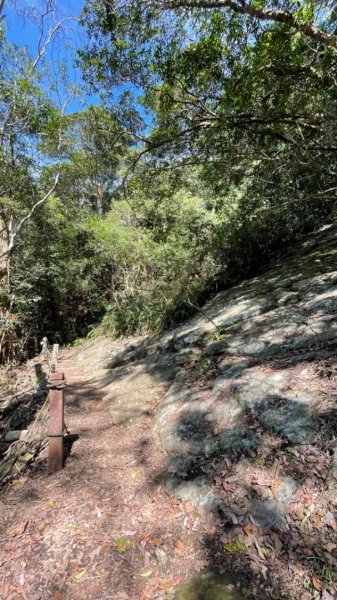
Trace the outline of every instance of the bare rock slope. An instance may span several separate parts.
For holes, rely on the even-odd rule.
[[[298,446],[312,444],[321,433],[322,420],[319,416],[322,387],[317,381],[317,366],[313,366],[313,360],[335,357],[337,326],[337,228],[331,225],[314,234],[291,254],[281,259],[262,275],[218,294],[192,319],[156,339],[142,338],[116,342],[101,337],[77,350],[77,361],[83,370],[91,373],[92,378],[111,402],[110,413],[114,423],[128,423],[154,412],[153,435],[158,445],[168,456],[168,487],[173,493],[202,505],[218,502],[202,476],[190,478],[191,465],[196,458],[214,456],[235,450],[253,456],[273,438],[283,440],[284,444]],[[289,477],[284,482],[278,501],[274,500],[272,522],[276,522],[297,486],[296,481]],[[251,509],[265,521],[270,521],[264,500]],[[330,398],[329,411],[334,410],[334,398]]]

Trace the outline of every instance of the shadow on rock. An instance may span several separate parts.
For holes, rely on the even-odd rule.
[[[314,572],[319,578],[334,579],[333,571],[337,561],[327,549],[336,547],[332,540],[335,515],[336,485],[334,501],[329,502],[329,478],[333,464],[333,453],[326,448],[335,438],[337,418],[336,410],[313,415],[305,402],[267,394],[257,402],[241,411],[235,424],[228,412],[230,426],[220,429],[215,421],[210,420],[207,411],[191,409],[171,422],[168,446],[170,454],[165,470],[157,474],[151,483],[155,486],[164,482],[169,493],[183,502],[192,503],[198,510],[211,516],[210,533],[203,534],[203,543],[208,568],[213,572],[243,574],[249,582],[250,597],[261,599],[298,597],[289,595],[298,592],[302,585],[298,574],[301,570],[310,578]],[[319,495],[321,504],[317,504],[313,516],[317,519],[306,518],[306,506],[312,494],[312,503]],[[317,443],[318,426],[326,432],[324,449]],[[176,443],[177,455],[173,455],[174,439]],[[322,520],[316,516],[320,508]],[[312,598],[303,591],[303,598]],[[322,564],[326,570],[322,576]]]
[[[70,457],[72,449],[74,443],[80,439],[80,436],[77,434],[73,434],[67,433],[64,437],[64,459],[65,461]]]

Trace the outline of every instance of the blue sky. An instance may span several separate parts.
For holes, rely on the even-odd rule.
[[[46,36],[50,27],[65,17],[70,19],[63,24],[60,32],[46,50],[45,58],[50,72],[52,81],[57,83],[58,91],[53,90],[50,85],[50,79],[46,78],[42,84],[48,94],[61,109],[67,97],[72,99],[65,109],[66,114],[80,111],[91,105],[100,103],[99,94],[92,94],[85,85],[82,77],[80,68],[73,65],[77,50],[85,46],[87,39],[85,29],[80,26],[78,19],[86,0],[55,0],[58,15],[52,15],[46,25]],[[16,43],[21,47],[27,47],[32,58],[37,57],[37,48],[40,35],[39,28],[40,18],[35,20],[24,16],[24,9],[32,3],[35,8],[37,15],[41,15],[46,2],[42,0],[16,0],[17,11],[9,0],[5,0],[5,5],[3,13],[7,36],[10,42]],[[113,89],[110,101],[118,103],[118,99],[121,93],[127,90],[131,91],[136,102],[139,113],[148,127],[151,127],[151,116],[147,113],[142,105],[137,102],[143,91],[135,88],[130,84],[124,84],[123,86]],[[78,87],[80,92],[76,97],[68,91],[74,86]],[[60,76],[61,69],[65,70],[66,76],[64,82]]]
[[[18,10],[16,10],[10,0],[5,0],[5,4],[3,12],[5,22],[7,29],[7,33],[10,40],[17,43],[21,46],[26,45],[33,53],[36,48],[39,32],[37,25],[29,17],[25,17],[23,13],[29,3],[22,1],[17,4]],[[57,0],[57,8],[58,14],[56,18],[58,20],[64,17],[69,17],[78,18],[84,5],[84,0],[64,0],[61,2]],[[40,0],[35,0],[34,5],[37,14],[43,11],[44,2]],[[78,28],[74,21],[72,29],[74,30]]]
[[[52,78],[58,81],[59,91],[51,94],[56,103],[62,103],[69,95],[69,86],[78,86],[83,85],[80,69],[74,67],[73,60],[76,50],[83,46],[86,40],[85,30],[80,27],[77,20],[86,1],[83,0],[56,0],[58,16],[53,16],[54,22],[58,21],[65,17],[72,17],[63,23],[62,30],[48,47],[45,56],[53,74]],[[18,12],[13,6],[9,0],[5,0],[5,6],[3,12],[5,26],[8,39],[22,47],[27,47],[33,59],[37,54],[37,48],[40,35],[38,24],[31,18],[24,15],[24,9],[28,4],[23,0],[17,2]],[[91,104],[96,104],[100,101],[98,97],[87,92],[74,99],[67,107],[66,112],[75,112],[82,109]],[[58,75],[62,66],[67,74],[68,83],[62,83]],[[36,0],[34,4],[38,15],[42,11],[44,4],[42,0]],[[52,25],[51,21],[46,21],[46,31]],[[47,80],[44,86],[48,86]]]

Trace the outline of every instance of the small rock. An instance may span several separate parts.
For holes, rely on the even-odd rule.
[[[195,576],[182,583],[176,590],[173,600],[242,600],[246,597],[246,586],[244,581],[239,575],[231,574],[220,575],[212,571],[206,571]],[[243,594],[245,589],[245,596]]]
[[[198,476],[192,480],[183,482],[178,478],[174,477],[167,480],[167,489],[173,496],[182,500],[191,502],[201,511],[205,509],[216,510],[221,504],[219,499],[211,489],[207,481],[206,477]]]
[[[249,511],[259,526],[266,529],[270,529],[274,528],[278,530],[286,529],[285,515],[287,507],[298,487],[297,483],[292,477],[285,477],[281,484],[277,487],[277,499],[264,500],[260,499],[253,499],[249,507]]]
[[[154,549],[154,553],[158,563],[161,567],[165,567],[167,563],[168,559],[168,558],[167,554],[163,548],[159,548],[159,547]]]
[[[322,520],[325,523],[323,524],[329,525],[335,520],[334,516],[329,510],[324,516]]]

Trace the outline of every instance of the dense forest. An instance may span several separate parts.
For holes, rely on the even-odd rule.
[[[23,360],[37,351],[43,335],[66,344],[101,331],[116,336],[147,332],[157,332],[199,309],[209,295],[261,270],[268,259],[284,246],[289,246],[304,233],[333,220],[336,213],[337,167],[336,112],[337,90],[337,5],[331,1],[193,0],[88,0],[74,27],[82,32],[82,43],[72,53],[72,59],[56,65],[50,50],[70,23],[51,2],[41,2],[23,16],[37,25],[36,52],[23,39],[22,46],[12,41],[5,11],[24,10],[9,1],[0,3],[2,14],[0,34],[0,351],[1,361]],[[71,78],[71,69],[81,70],[81,85],[76,87]],[[72,98],[89,99],[72,110]]]

